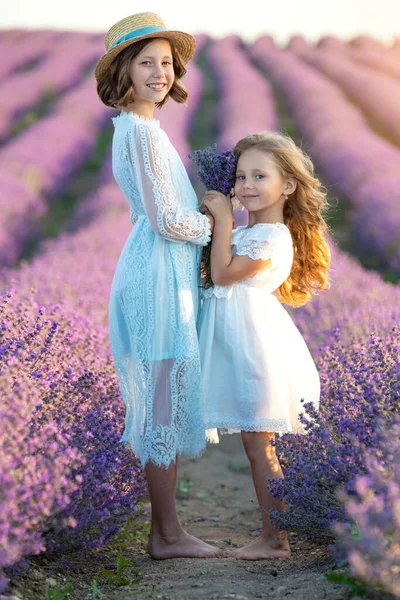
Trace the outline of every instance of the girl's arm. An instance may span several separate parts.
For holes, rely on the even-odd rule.
[[[244,280],[260,271],[270,264],[271,260],[258,259],[254,260],[247,256],[232,256],[231,251],[231,236],[232,226],[228,221],[216,218],[215,223],[211,248],[211,277],[214,285],[225,286]]]
[[[231,249],[232,219],[232,206],[230,201],[224,196],[217,192],[207,192],[203,202],[214,217],[215,222],[211,247],[211,277],[214,285],[225,286],[244,280],[260,271],[270,264],[270,259],[253,259],[248,256],[232,256]]]
[[[135,123],[129,131],[128,158],[132,168],[134,180],[139,192],[148,218],[151,226],[157,235],[173,241],[188,241],[200,245],[206,245],[210,242],[211,230],[211,219],[197,211],[185,208],[173,183],[170,169],[169,158],[165,154],[159,132],[157,129],[144,123]]]

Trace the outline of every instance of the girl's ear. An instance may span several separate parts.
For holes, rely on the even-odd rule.
[[[291,194],[296,190],[297,186],[297,181],[294,177],[290,177],[286,180],[285,191],[284,193],[287,195]]]

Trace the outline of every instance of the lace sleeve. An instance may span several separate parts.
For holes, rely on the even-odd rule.
[[[208,218],[198,211],[190,210],[181,205],[178,195],[172,180],[168,158],[163,150],[158,129],[139,122],[129,130],[129,144],[128,149],[130,162],[134,171],[135,181],[151,226],[157,235],[174,241],[188,241],[200,245],[207,245],[212,237]]]
[[[286,231],[276,227],[272,230],[266,223],[266,227],[258,227],[253,230],[251,229],[243,235],[238,241],[236,254],[249,256],[253,260],[261,259],[264,260],[271,260],[271,266],[275,266],[276,258],[286,245],[290,237]]]

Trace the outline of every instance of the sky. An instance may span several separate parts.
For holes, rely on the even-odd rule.
[[[134,2],[126,0],[109,1],[101,0],[70,0],[63,2],[44,0],[0,0],[0,28],[23,28],[34,29],[43,28],[105,32],[118,20],[136,12],[148,11],[158,13],[165,22],[168,28],[184,30],[192,34],[203,32],[217,38],[236,32],[246,41],[252,42],[261,34],[271,34],[277,43],[284,43],[293,35],[300,34],[312,43],[325,35],[331,34],[343,39],[349,39],[363,33],[389,44],[400,34],[400,0],[282,0],[199,0],[195,3],[191,0],[138,0]]]

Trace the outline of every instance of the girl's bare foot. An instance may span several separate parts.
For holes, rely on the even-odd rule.
[[[285,559],[291,557],[291,552],[288,541],[270,540],[260,537],[240,548],[234,550],[230,552],[230,556],[242,560],[256,560],[279,559]]]
[[[151,533],[147,548],[148,552],[153,559],[161,560],[171,558],[215,558],[224,556],[224,552],[218,548],[210,545],[184,531],[180,535],[172,537],[168,539]]]

